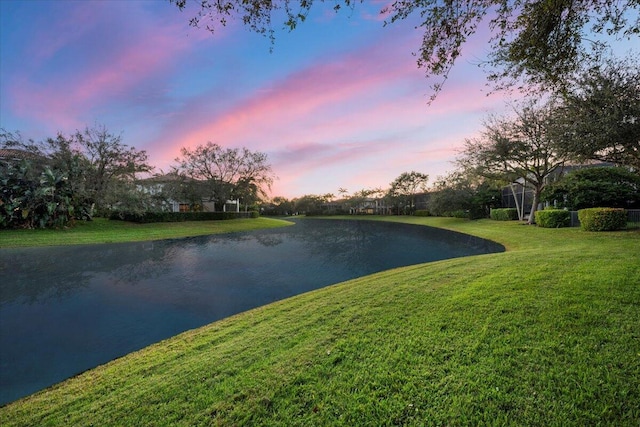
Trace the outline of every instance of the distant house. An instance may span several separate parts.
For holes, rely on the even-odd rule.
[[[164,197],[164,191],[166,186],[178,180],[178,178],[172,175],[160,175],[142,179],[137,181],[136,186],[139,190],[157,199],[157,208],[164,211],[175,212],[182,212],[190,210],[190,204]]]
[[[177,200],[171,197],[167,196],[167,187],[178,185],[185,179],[172,174],[167,174],[163,175],[159,175],[137,181],[137,185],[138,189],[156,198],[157,202],[156,208],[166,211],[175,212],[204,211],[215,212],[215,203],[207,199],[201,199],[195,206],[192,201],[184,200]],[[240,203],[237,198],[236,200],[227,200],[222,209],[223,212],[240,212]],[[187,181],[192,181],[188,178]]]
[[[0,148],[0,162],[11,163],[16,163],[25,160],[41,162],[44,162],[48,159],[40,155],[27,150],[7,148]]]
[[[533,202],[534,193],[532,189],[526,185],[526,183],[521,177],[518,180],[502,188],[502,197],[501,204],[503,208],[514,208],[523,210],[523,217],[530,213]]]
[[[523,208],[524,216],[530,213],[533,201],[533,189],[526,183],[524,179],[520,178],[507,186],[503,187],[502,192],[502,207],[509,208],[517,208],[518,205]],[[576,164],[566,164],[547,177],[547,183],[555,182],[568,173],[576,170],[595,167],[611,167],[615,164],[595,161]]]
[[[428,210],[428,206],[430,197],[430,193],[426,192],[421,192],[423,193],[417,193],[414,200],[415,206],[415,210]]]
[[[359,201],[355,206],[351,206],[349,209],[350,214],[357,215],[387,215],[391,213],[391,207],[387,206],[383,198],[364,198]]]

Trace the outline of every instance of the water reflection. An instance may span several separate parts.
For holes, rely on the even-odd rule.
[[[0,403],[5,403],[43,388],[77,373],[178,333],[277,300],[352,278],[395,267],[455,257],[504,250],[501,246],[465,235],[419,226],[361,221],[309,220],[298,220],[296,226],[242,233],[143,243],[67,247],[10,249],[0,249]]]

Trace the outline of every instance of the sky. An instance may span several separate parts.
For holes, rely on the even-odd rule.
[[[415,171],[429,175],[431,182],[455,168],[452,163],[466,139],[478,134],[487,115],[504,111],[512,95],[489,94],[485,73],[477,66],[487,56],[487,39],[480,35],[471,39],[437,99],[429,105],[430,82],[417,66],[414,54],[419,48],[422,34],[410,20],[385,26],[379,11],[386,3],[372,0],[336,15],[329,6],[315,5],[308,19],[294,31],[281,30],[277,21],[274,44],[235,21],[213,33],[188,26],[194,10],[179,11],[176,6],[161,0],[1,0],[0,5],[0,127],[36,140],[103,124],[127,145],[146,151],[157,172],[168,171],[183,147],[192,148],[211,141],[225,148],[245,148],[265,153],[276,177],[270,195],[293,198],[308,194],[338,194],[341,187],[350,194],[363,189],[386,188],[401,173]]]

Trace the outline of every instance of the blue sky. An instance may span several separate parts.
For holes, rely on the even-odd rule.
[[[480,131],[483,117],[505,110],[505,94],[488,95],[483,72],[476,65],[487,56],[487,43],[481,35],[472,39],[436,101],[429,106],[430,86],[412,53],[418,49],[422,38],[412,21],[385,26],[378,12],[386,2],[369,1],[346,13],[335,14],[329,5],[315,7],[307,21],[292,32],[277,31],[272,53],[269,40],[234,22],[213,34],[187,25],[194,11],[181,12],[167,1],[109,0],[66,1],[2,0],[0,4],[0,127],[10,131],[20,130],[27,138],[39,139],[101,123],[122,137],[125,144],[146,150],[157,169],[167,171],[182,147],[192,147],[211,141],[226,147],[243,147],[266,153],[277,177],[271,196],[297,197],[306,194],[338,193],[340,187],[352,192],[367,188],[386,187],[401,173],[413,170],[431,175],[431,182],[453,168],[451,162],[466,139]]]

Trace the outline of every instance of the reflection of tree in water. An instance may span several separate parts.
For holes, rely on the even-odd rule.
[[[279,245],[283,243],[283,238],[279,235],[268,235],[270,234],[264,235],[259,234],[255,236],[256,241],[260,244],[267,247],[274,247]]]
[[[7,303],[19,298],[31,303],[45,299],[61,297],[77,291],[88,286],[91,280],[98,274],[105,273],[113,276],[115,280],[133,282],[158,276],[165,271],[167,258],[172,247],[175,251],[176,241],[169,245],[165,242],[147,243],[58,247],[47,248],[5,249],[0,251],[0,303]]]
[[[394,255],[393,251],[413,251],[417,262],[425,262],[437,259],[500,251],[505,250],[502,246],[486,240],[465,234],[419,225],[366,221],[305,219],[297,222],[298,231],[293,236],[304,242],[312,256],[325,258],[327,264],[338,263],[352,268],[376,270],[387,262],[387,258]],[[402,247],[408,235],[418,239],[410,242],[411,246]],[[422,251],[425,256],[419,260]],[[314,225],[305,228],[306,224]],[[398,242],[393,241],[397,236]],[[417,241],[420,245],[414,246]]]
[[[125,251],[116,253],[110,259],[109,265],[102,266],[102,268],[98,271],[110,274],[113,279],[117,283],[134,284],[143,280],[156,278],[162,276],[168,272],[171,260],[176,252],[185,247],[187,243],[160,241],[158,242],[149,242],[139,245],[135,248],[128,247]],[[122,262],[122,255],[126,261]]]
[[[282,233],[278,232],[270,233],[268,229],[263,232],[259,231],[254,231],[242,233],[237,233],[204,237],[206,243],[220,245],[243,242],[255,241],[261,245],[267,247],[272,247],[277,246],[283,243]]]
[[[47,293],[54,297],[66,294],[79,287],[86,286],[87,277],[83,269],[78,269],[67,259],[76,255],[63,251],[58,258],[49,256],[37,250],[5,250],[0,251],[0,284],[0,303],[10,302],[20,297],[29,302],[34,302],[43,294]]]
[[[6,303],[22,298],[29,303],[58,298],[87,287],[93,278],[100,274],[106,274],[116,284],[134,284],[144,280],[156,278],[165,275],[178,254],[190,249],[195,250],[209,244],[222,246],[227,243],[245,242],[254,239],[263,246],[272,247],[282,243],[282,237],[278,235],[256,235],[235,233],[227,235],[199,237],[135,243],[37,248],[6,249],[0,250],[0,303]]]
[[[417,235],[424,234],[425,248],[452,252],[456,256],[505,250],[501,246],[485,240],[463,234],[416,225],[362,221],[306,219],[297,222],[293,227],[252,232],[137,243],[40,248],[0,249],[0,303],[8,303],[20,298],[31,303],[51,298],[55,299],[87,287],[96,276],[103,274],[117,284],[134,285],[143,280],[156,278],[166,274],[176,260],[190,251],[207,251],[212,247],[225,251],[227,245],[252,241],[266,247],[276,247],[290,238],[303,243],[305,252],[317,260],[321,260],[326,267],[343,266],[354,270],[367,272],[380,270],[380,266],[386,266],[389,250],[420,251],[420,247],[399,248],[397,243],[389,249],[390,236]]]
[[[302,241],[310,254],[315,257],[324,259],[325,264],[339,264],[351,267],[365,265],[371,262],[371,252],[380,241],[380,233],[368,223],[360,221],[324,220],[311,219],[298,222],[292,231],[295,239]],[[313,222],[307,228],[308,221]],[[318,228],[318,224],[325,225]]]

